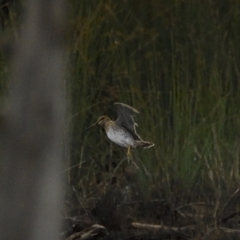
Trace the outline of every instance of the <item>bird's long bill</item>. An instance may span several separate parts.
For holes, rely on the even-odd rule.
[[[99,123],[97,122],[99,121],[96,122],[87,128],[82,131],[82,133],[88,131],[89,129]]]

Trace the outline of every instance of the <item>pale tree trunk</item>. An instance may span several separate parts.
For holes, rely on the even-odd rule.
[[[62,184],[63,147],[65,127],[64,119],[65,115],[64,49],[63,1],[59,0],[30,0],[23,2],[26,9],[25,20],[20,32],[20,36],[14,49],[13,70],[10,86],[10,93],[5,110],[2,114],[0,122],[2,152],[0,163],[0,240],[18,240],[59,239],[60,225],[60,213],[62,198]]]

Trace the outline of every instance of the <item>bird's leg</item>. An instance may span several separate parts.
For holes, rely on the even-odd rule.
[[[134,155],[132,155],[131,146],[128,146],[127,154],[128,162],[129,164],[131,162],[139,171],[139,168],[137,164],[135,163],[134,159]]]
[[[131,147],[129,144],[127,151],[127,156],[129,164],[133,159],[132,158],[131,150]]]

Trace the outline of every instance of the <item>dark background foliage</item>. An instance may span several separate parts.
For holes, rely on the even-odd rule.
[[[229,183],[238,179],[239,112],[239,70],[238,66],[239,56],[238,44],[239,40],[239,1],[131,1],[77,1],[73,4],[69,58],[71,86],[72,108],[72,141],[71,164],[83,163],[82,167],[87,169],[83,173],[94,171],[92,166],[100,165],[108,158],[110,143],[99,129],[92,129],[87,133],[81,134],[81,131],[95,121],[99,115],[108,114],[114,118],[113,103],[117,101],[129,104],[138,109],[141,114],[136,119],[139,125],[138,131],[144,138],[155,142],[155,148],[147,151],[137,151],[141,160],[148,168],[152,175],[145,180],[154,182],[161,174],[161,180],[168,181],[167,186],[171,187],[172,177],[184,187],[204,191],[205,185],[216,181]],[[119,154],[111,156],[117,163],[125,156],[113,145],[112,148]],[[76,171],[77,178],[83,180],[84,176],[77,170],[71,170]]]

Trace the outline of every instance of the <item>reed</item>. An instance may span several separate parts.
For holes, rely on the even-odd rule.
[[[215,190],[233,186],[239,181],[239,108],[240,104],[239,91],[239,63],[240,59],[239,40],[239,26],[240,18],[238,1],[190,1],[138,0],[122,1],[104,0],[94,1],[84,0],[82,1],[73,1],[70,11],[69,52],[68,62],[70,75],[68,81],[71,94],[71,135],[72,143],[71,148],[69,177],[72,183],[88,195],[91,186],[101,180],[108,185],[114,174],[121,174],[123,165],[117,166],[126,157],[119,147],[112,146],[102,131],[96,127],[83,134],[80,132],[95,122],[99,115],[106,114],[115,117],[112,104],[117,101],[126,103],[138,109],[141,114],[136,119],[139,125],[138,131],[144,139],[155,142],[155,147],[146,151],[138,149],[137,154],[150,173],[150,176],[144,175],[143,171],[139,171],[138,176],[145,192],[160,189],[165,192],[172,193],[182,190],[189,193],[193,192],[198,198],[206,194],[211,195]],[[115,163],[110,170],[105,172],[111,161]]]

